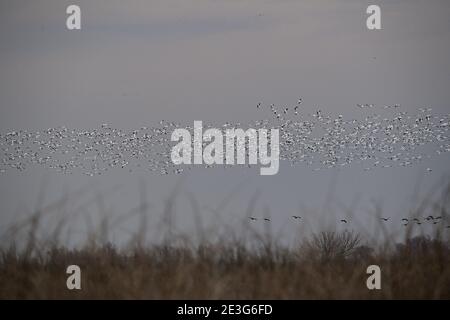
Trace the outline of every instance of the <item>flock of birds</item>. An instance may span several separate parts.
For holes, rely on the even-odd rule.
[[[265,116],[266,120],[258,120],[247,124],[226,122],[220,126],[222,130],[233,128],[278,128],[280,132],[280,159],[293,165],[304,164],[316,171],[327,168],[344,167],[356,164],[363,165],[364,170],[368,171],[378,168],[387,168],[395,166],[407,167],[430,158],[434,155],[442,154],[450,151],[449,131],[450,115],[435,115],[430,108],[421,108],[413,115],[401,110],[399,105],[385,106],[379,108],[372,104],[358,104],[356,108],[375,110],[390,109],[387,116],[376,114],[367,115],[361,119],[346,119],[341,115],[333,117],[318,110],[310,115],[302,110],[303,99],[298,99],[297,103],[290,107],[277,107],[273,104],[268,106],[258,103],[257,107]],[[37,165],[69,174],[76,172],[81,172],[89,176],[100,175],[113,168],[125,168],[131,171],[141,168],[162,174],[178,174],[192,167],[188,165],[177,166],[173,164],[170,156],[173,143],[170,138],[173,130],[182,127],[193,131],[192,126],[183,126],[175,122],[161,121],[158,126],[141,128],[129,131],[113,128],[106,124],[92,130],[79,130],[60,127],[33,132],[25,130],[13,131],[0,135],[0,173],[13,169],[23,171],[28,167]]]
[[[426,222],[427,222],[433,225],[436,225],[440,223],[443,223],[444,221],[442,216],[437,216],[435,217],[431,215],[430,215],[425,218],[421,219],[417,218],[402,218],[401,220],[402,226],[406,226],[415,224],[417,225],[421,225]],[[252,216],[248,217],[249,220],[254,222],[260,220],[267,222],[271,222],[271,219],[266,217],[267,218],[260,218]],[[383,223],[391,221],[391,217],[381,217],[380,219]],[[290,217],[295,220],[299,220],[299,222],[302,218],[303,217],[297,215],[293,215]],[[344,224],[348,224],[350,221],[347,219],[340,219],[339,222]],[[444,228],[449,229],[450,229],[450,225],[448,225]]]
[[[443,217],[441,216],[434,217],[431,215],[430,215],[426,217],[424,222],[429,222],[435,225],[443,221]],[[423,223],[420,219],[416,218],[410,219],[404,218],[400,220],[403,222],[403,226],[407,226],[410,223],[414,223],[418,225],[420,225]],[[450,228],[450,225],[446,227],[446,228]]]
[[[293,108],[286,107],[279,109],[272,104],[268,107],[269,111],[278,122],[281,134],[280,153],[282,159],[287,160],[293,165],[300,162],[310,165],[317,165],[313,170],[317,171],[326,168],[341,166],[347,166],[353,163],[369,164],[363,168],[368,171],[377,167],[388,168],[398,165],[405,167],[410,166],[423,160],[431,158],[433,154],[441,154],[450,151],[450,146],[448,133],[449,129],[450,114],[439,116],[432,114],[432,108],[420,108],[417,114],[411,115],[404,111],[396,111],[388,116],[383,117],[379,114],[368,115],[363,120],[353,119],[345,120],[341,114],[333,118],[319,110],[305,117],[298,112],[304,100],[300,99]],[[375,104],[357,104],[357,108],[375,108]],[[382,109],[398,110],[399,104],[383,106]],[[268,121],[262,121],[258,125],[269,125]],[[262,104],[258,103],[257,109],[262,109]],[[427,172],[432,172],[432,168],[426,168]]]
[[[303,99],[299,99],[293,107],[278,107],[273,104],[265,107],[261,102],[256,105],[257,109],[270,117],[247,124],[226,122],[220,126],[224,130],[231,128],[278,128],[280,132],[280,159],[293,165],[304,164],[316,171],[328,168],[338,168],[356,164],[362,165],[365,171],[396,166],[408,167],[430,158],[450,151],[449,127],[450,115],[434,115],[431,108],[420,108],[415,115],[401,110],[400,105],[378,107],[373,104],[357,104],[356,109],[380,110],[380,112],[368,115],[360,119],[346,119],[341,115],[333,117],[318,110],[308,115],[302,107]],[[92,130],[79,130],[60,127],[33,132],[25,130],[12,131],[4,134],[0,133],[0,174],[12,169],[22,171],[31,166],[40,166],[68,174],[80,172],[89,176],[100,175],[113,168],[120,168],[132,171],[140,168],[162,174],[181,173],[192,166],[177,166],[173,164],[170,156],[173,143],[170,138],[174,129],[183,127],[179,124],[162,120],[157,127],[144,127],[129,131],[113,128],[106,124]],[[403,226],[421,225],[426,223],[434,225],[443,225],[445,221],[441,216],[430,216],[423,218],[402,218],[401,222]],[[249,217],[250,221],[272,222],[270,218]],[[381,223],[388,223],[393,220],[389,217],[381,217]],[[294,215],[290,218],[301,222],[303,217]],[[349,219],[340,219],[338,223],[349,224]],[[389,115],[381,116],[381,110],[387,110]],[[189,130],[193,130],[192,126],[183,126]],[[431,172],[432,168],[427,168],[426,172]],[[444,228],[450,229],[450,224]]]

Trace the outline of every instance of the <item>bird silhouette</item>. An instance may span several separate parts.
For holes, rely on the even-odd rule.
[[[302,219],[300,218],[302,217],[298,216],[293,215],[292,218],[297,219]]]
[[[390,218],[391,217],[385,218],[382,217],[381,220],[386,221],[388,221]]]
[[[255,221],[258,219],[254,217],[249,217],[250,220]]]
[[[349,222],[345,219],[341,219],[340,222],[347,223]]]
[[[270,222],[271,220],[268,218],[264,218],[264,221],[266,221]]]
[[[405,221],[408,222],[409,220],[405,218],[404,218],[402,219],[401,220],[401,221]]]

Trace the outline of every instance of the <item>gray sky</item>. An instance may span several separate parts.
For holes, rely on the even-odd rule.
[[[217,122],[252,120],[261,116],[256,113],[256,103],[290,105],[303,97],[306,113],[320,108],[323,112],[351,117],[364,117],[364,112],[356,108],[356,103],[400,104],[403,111],[416,112],[419,107],[430,106],[436,114],[449,114],[450,43],[450,3],[446,1],[283,1],[218,1],[76,1],[82,12],[82,31],[68,31],[65,27],[65,9],[73,1],[43,1],[0,0],[0,132],[20,129],[37,130],[64,125],[70,128],[94,128],[105,122],[117,128],[130,129],[155,124],[161,119],[190,122],[196,120]],[[303,206],[302,215],[309,215],[312,225],[316,216],[326,217],[343,216],[336,207],[326,208],[323,203],[332,182],[336,180],[333,199],[350,207],[355,199],[359,200],[356,211],[370,215],[371,200],[382,203],[386,215],[400,217],[410,207],[416,185],[424,192],[449,172],[448,153],[413,168],[393,168],[367,173],[358,168],[313,173],[309,168],[282,165],[277,176],[261,178],[256,170],[196,170],[185,177],[183,190],[192,192],[204,207],[217,207],[230,190],[239,190],[224,212],[224,217],[243,216],[252,195],[259,191],[258,209],[269,208],[276,230],[285,227],[286,220]],[[59,197],[62,189],[75,190],[81,186],[89,186],[89,194],[106,193],[108,188],[119,186],[118,194],[104,199],[115,215],[136,206],[140,179],[147,185],[148,198],[159,212],[163,200],[181,177],[176,176],[140,175],[111,170],[106,176],[90,178],[79,175],[68,176],[36,168],[22,173],[8,172],[0,176],[1,223],[10,220],[17,212],[25,214],[35,206],[39,187],[47,180],[46,202]],[[382,31],[368,31],[365,25],[366,9],[369,4],[380,4],[382,12]],[[179,224],[189,225],[191,218],[181,202]],[[433,173],[424,174],[427,167],[433,167]]]

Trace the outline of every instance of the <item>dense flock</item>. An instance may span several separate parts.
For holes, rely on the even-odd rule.
[[[413,114],[403,111],[399,105],[385,106],[378,106],[371,104],[357,104],[354,109],[364,109],[362,118],[346,118],[342,115],[332,116],[318,110],[312,113],[302,112],[302,98],[294,106],[286,107],[257,103],[256,112],[265,120],[256,120],[250,123],[234,123],[212,124],[208,126],[225,129],[236,127],[247,128],[278,128],[280,135],[280,159],[294,166],[307,164],[312,170],[359,165],[363,171],[398,166],[411,166],[419,162],[450,151],[449,130],[450,114],[444,115],[434,114],[431,108],[420,108]],[[91,176],[103,174],[115,167],[131,171],[143,169],[161,174],[178,174],[192,167],[188,165],[174,165],[170,157],[172,145],[171,134],[174,129],[182,127],[192,131],[192,126],[161,120],[157,126],[126,130],[118,129],[104,124],[95,129],[85,130],[70,129],[63,126],[37,131],[22,130],[0,133],[0,173],[15,170],[23,171],[32,166],[40,166],[68,174],[79,172]]]

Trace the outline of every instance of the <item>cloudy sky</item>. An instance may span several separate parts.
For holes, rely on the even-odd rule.
[[[357,109],[357,103],[400,104],[403,111],[414,113],[421,107],[432,107],[435,114],[448,114],[450,97],[448,87],[450,76],[450,3],[446,1],[336,1],[252,0],[114,1],[0,0],[0,133],[19,129],[36,130],[60,126],[81,129],[95,128],[104,123],[127,130],[157,124],[160,119],[189,122],[199,120],[221,123],[228,121],[248,121],[263,117],[257,113],[256,104],[292,105],[301,97],[304,102],[304,113],[313,112],[319,108],[326,113],[348,117],[364,117],[363,111]],[[135,207],[139,197],[138,187],[145,183],[148,197],[157,215],[164,200],[177,183],[182,183],[182,199],[186,193],[193,193],[203,208],[222,207],[230,193],[232,198],[223,210],[224,219],[244,216],[251,198],[257,197],[257,210],[271,213],[275,230],[289,230],[285,220],[300,211],[314,224],[315,219],[331,225],[343,214],[342,209],[356,203],[354,210],[360,212],[363,219],[369,219],[374,201],[381,204],[386,215],[399,217],[410,209],[416,192],[423,193],[449,174],[448,153],[411,168],[391,168],[368,173],[358,168],[338,171],[332,169],[318,173],[304,167],[292,167],[282,164],[278,176],[260,178],[256,170],[195,170],[184,177],[134,174],[117,170],[101,177],[69,176],[38,168],[21,172],[8,171],[0,176],[1,224],[30,211],[36,206],[39,191],[45,187],[45,202],[50,202],[63,194],[84,187],[89,195],[104,194],[108,209],[115,215]],[[82,30],[69,32],[65,26],[66,6],[78,3],[82,13]],[[369,4],[380,4],[382,30],[370,31],[366,28],[366,9]],[[188,225],[191,219],[185,204],[179,203],[179,225]],[[335,204],[329,209],[324,204],[331,196]],[[118,187],[113,196],[107,196],[114,185]],[[433,173],[425,174],[427,167],[433,168]],[[95,215],[95,206],[88,209]]]

